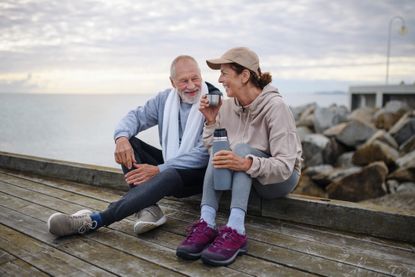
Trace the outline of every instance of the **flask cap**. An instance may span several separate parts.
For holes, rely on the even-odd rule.
[[[214,130],[214,137],[227,137],[227,132],[225,128],[218,128]]]

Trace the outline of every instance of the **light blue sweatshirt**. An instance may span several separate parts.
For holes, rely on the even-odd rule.
[[[169,93],[171,89],[166,89],[147,101],[144,106],[140,106],[135,109],[130,111],[117,125],[115,129],[114,136],[115,140],[120,137],[125,137],[130,138],[137,135],[138,133],[158,124],[159,140],[161,146],[162,138],[163,117],[165,104]],[[202,168],[207,166],[209,155],[203,144],[202,133],[198,134],[199,138],[197,144],[191,151],[173,158],[158,166],[161,172],[162,171],[170,167],[179,169],[196,168]],[[193,105],[181,102],[180,106],[179,115],[180,128],[179,126],[179,138],[181,140],[190,110]],[[208,84],[209,88],[213,86]]]

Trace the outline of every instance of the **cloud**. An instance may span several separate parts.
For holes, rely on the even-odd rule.
[[[193,55],[202,63],[207,58],[218,56],[230,47],[241,45],[250,47],[258,53],[265,68],[286,71],[278,75],[293,79],[298,77],[316,80],[327,67],[336,68],[337,74],[328,76],[340,81],[359,81],[361,74],[356,72],[369,71],[362,76],[370,76],[370,80],[383,80],[382,72],[385,60],[388,23],[394,15],[403,15],[410,31],[404,36],[398,35],[399,22],[393,22],[391,57],[402,60],[406,69],[398,69],[392,72],[392,78],[413,80],[415,73],[415,64],[411,57],[415,56],[415,4],[411,1],[366,1],[356,0],[339,2],[333,1],[251,1],[209,1],[205,3],[194,0],[187,0],[174,5],[169,0],[145,1],[121,0],[87,0],[83,1],[35,0],[20,1],[2,0],[0,6],[0,79],[13,74],[22,76],[30,72],[47,80],[48,88],[58,89],[50,83],[72,86],[55,78],[81,83],[88,83],[85,89],[92,90],[96,79],[98,85],[104,77],[113,76],[113,80],[122,80],[143,72],[151,72],[153,76],[166,76],[170,62],[176,55],[186,53]],[[83,76],[78,72],[84,72],[88,76],[101,73],[100,78],[93,78],[89,81],[81,79],[77,80],[72,76]],[[216,76],[202,64],[207,76]],[[287,63],[301,70],[301,74],[292,68],[287,68]],[[132,84],[135,79],[128,79],[128,85]],[[42,84],[37,89],[42,90]]]
[[[35,84],[34,84],[32,79],[32,75],[30,73],[25,77],[19,77],[9,78],[4,80],[0,79],[0,93],[22,93],[35,90],[35,89],[39,87]]]

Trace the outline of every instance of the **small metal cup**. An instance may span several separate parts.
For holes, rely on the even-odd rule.
[[[218,106],[220,102],[220,98],[221,96],[217,94],[207,94],[207,96],[209,103],[210,106]]]

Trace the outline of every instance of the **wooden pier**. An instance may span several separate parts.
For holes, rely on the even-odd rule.
[[[184,239],[186,227],[199,217],[199,204],[194,200],[183,201],[173,198],[164,199],[159,204],[169,219],[164,226],[140,236],[134,235],[133,230],[134,217],[128,218],[92,233],[82,236],[73,236],[57,239],[47,231],[47,219],[53,212],[73,213],[80,209],[103,210],[109,203],[118,199],[124,192],[119,190],[30,173],[7,169],[3,165],[0,169],[0,276],[311,276],[415,276],[415,245],[411,242],[384,239],[291,221],[256,215],[248,215],[246,224],[249,241],[248,254],[240,257],[232,264],[226,267],[213,267],[204,265],[201,261],[185,261],[175,256],[175,248]],[[217,214],[219,223],[224,224],[227,218],[227,212]],[[310,210],[310,217],[320,217]]]

